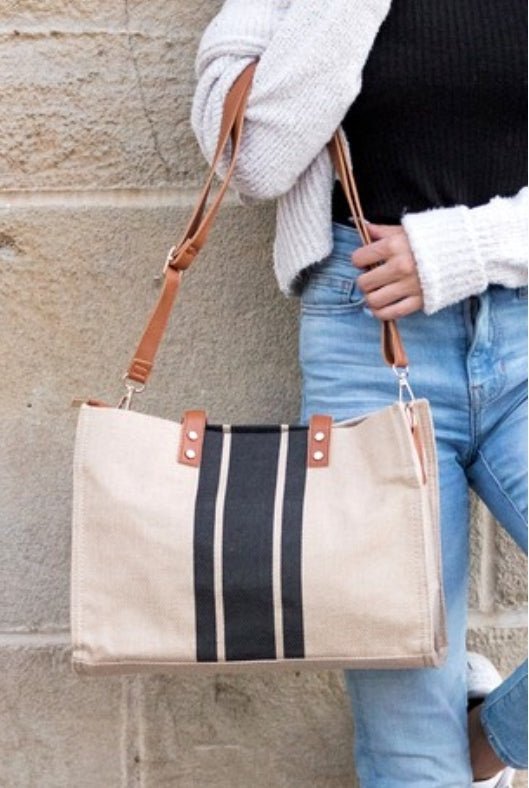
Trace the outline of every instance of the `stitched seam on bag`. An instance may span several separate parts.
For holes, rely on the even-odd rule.
[[[427,458],[429,462],[428,475],[428,482],[430,486],[428,503],[431,511],[432,520],[435,524],[436,569],[439,587],[437,593],[439,605],[439,630],[437,644],[440,651],[447,646],[446,627],[446,604],[444,590],[442,555],[442,546],[440,528],[440,510],[437,448],[435,442],[435,426],[429,404],[428,409],[424,408],[424,413],[420,412],[420,419]]]
[[[424,524],[419,517],[420,513],[417,503],[417,494],[421,497],[422,493],[415,463],[408,463],[409,452],[415,450],[405,415],[399,404],[394,412],[393,420],[395,435],[401,450],[401,457],[402,467],[408,471],[412,471],[412,478],[418,483],[414,486],[410,513],[413,523],[412,532],[415,536],[412,549],[412,559],[415,564],[415,578],[421,577],[422,582],[417,584],[421,606],[420,623],[421,621],[420,646],[423,655],[430,649],[426,647],[427,641],[427,632],[425,620],[428,614],[424,589],[427,584],[424,560]],[[420,542],[416,535],[420,531]]]
[[[426,561],[427,548],[426,550],[425,520],[428,519],[431,525],[434,521],[434,514],[431,510],[430,501],[430,490],[432,483],[432,476],[429,467],[427,470],[427,480],[425,485],[421,485],[421,500],[423,529],[422,527],[423,553]],[[426,634],[428,640],[435,652],[436,646],[435,642],[434,599],[434,590],[432,586],[431,580],[425,567],[425,580],[428,590],[428,612],[429,630]],[[423,418],[422,408],[419,408],[418,421],[424,446],[425,439],[424,435],[430,435]],[[432,564],[432,568],[438,571],[438,562],[435,554],[436,548],[435,544],[430,544],[430,551],[434,553]]]
[[[422,492],[419,486],[415,490],[412,505],[412,509],[414,520],[414,526],[413,531],[416,536],[414,540],[416,565],[416,576],[421,578],[419,585],[419,595],[422,608],[421,611],[421,642],[423,654],[430,650],[427,646],[427,634],[426,619],[429,618],[429,611],[426,603],[425,590],[428,586],[427,574],[425,564],[424,523],[421,516],[422,512],[422,504],[419,506],[418,496],[422,496]]]
[[[77,577],[78,575],[76,609],[77,607],[77,621],[76,636],[77,648],[80,648],[83,627],[81,597],[82,595],[81,589],[83,585],[85,570],[84,537],[85,505],[85,475],[83,472],[83,460],[86,448],[87,418],[84,418],[81,430],[80,450],[78,460],[79,496],[78,521],[77,534],[78,532],[78,564]]]
[[[423,582],[422,587],[427,592],[426,597],[422,594],[423,608],[423,648],[424,652],[431,650],[432,616],[432,610],[431,606],[432,596],[432,590],[429,575],[426,564],[427,560],[427,554],[425,530],[425,523],[428,513],[425,504],[425,487],[422,483],[419,474],[418,476],[419,485],[417,489],[417,495],[414,501],[415,514],[421,524],[420,533],[421,544],[420,544],[422,575]],[[408,434],[410,450],[415,453],[416,449],[413,439],[408,429]],[[423,430],[419,420],[419,426],[422,434]],[[421,470],[417,471],[420,475]],[[429,626],[426,625],[428,620]]]
[[[424,504],[424,493],[422,487],[418,489],[419,496],[417,509],[421,522],[422,526],[420,530],[421,536],[421,543],[423,578],[423,589],[426,589],[427,598],[425,600],[423,594],[423,619],[424,623],[423,628],[423,639],[424,651],[430,651],[432,640],[431,636],[432,630],[432,609],[431,604],[432,598],[432,592],[431,583],[427,566],[427,552],[425,530],[425,522],[427,515]]]
[[[82,472],[83,466],[83,460],[85,456],[87,429],[87,414],[86,411],[79,425],[80,432],[79,437],[79,450],[77,458],[78,497],[77,514],[77,575],[75,603],[77,624],[76,629],[76,644],[78,649],[81,644],[81,634],[83,627],[81,597],[81,589],[83,585],[85,565],[84,538],[85,506],[85,488],[84,484],[85,476]]]
[[[309,658],[291,658],[244,660],[202,661],[154,661],[148,658],[142,661],[136,658],[128,660],[118,660],[92,661],[76,657],[74,659],[75,663],[94,667],[119,665],[180,666],[196,666],[200,672],[200,665],[213,666],[257,664],[301,664],[305,663],[309,664],[323,662],[335,663],[339,662],[356,663],[360,662],[369,663],[375,660],[379,662],[391,663],[397,660],[405,662],[412,662],[417,665],[424,661],[424,656],[421,652],[413,656],[408,653],[394,655],[390,657],[377,656],[361,657],[351,657],[347,655],[335,657],[329,657],[322,655]]]

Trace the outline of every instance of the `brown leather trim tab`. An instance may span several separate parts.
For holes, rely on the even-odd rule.
[[[136,358],[133,361],[127,374],[130,379],[140,383],[145,383],[152,367],[152,363],[148,361]]]
[[[111,407],[109,404],[101,400],[97,399],[89,399],[86,404],[93,407]]]
[[[312,468],[326,467],[329,463],[331,430],[332,428],[332,417],[327,415],[319,414],[315,414],[310,418],[307,447],[307,467]]]
[[[413,403],[406,403],[406,413],[407,413],[413,440],[421,468],[422,474],[422,482],[424,485],[427,481],[427,477],[425,467],[426,465],[424,448],[421,434],[420,425],[413,407]]]
[[[73,407],[79,407],[83,404],[93,407],[112,407],[107,403],[98,399],[89,398],[85,399],[81,398],[76,398],[72,400],[71,405]]]
[[[424,485],[427,481],[427,478],[425,470],[425,465],[424,450],[421,436],[420,432],[420,428],[418,422],[412,428],[412,434],[415,446],[418,456],[421,467],[422,473],[422,481]]]
[[[180,444],[178,452],[178,462],[195,467],[199,467],[201,462],[203,441],[206,427],[206,412],[203,410],[186,410],[181,421],[181,431]]]

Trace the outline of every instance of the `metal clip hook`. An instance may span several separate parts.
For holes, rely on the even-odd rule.
[[[143,392],[145,388],[145,384],[136,385],[128,378],[128,374],[126,373],[122,376],[125,381],[126,392],[119,401],[117,407],[119,409],[129,410],[131,406],[132,400],[135,394]]]
[[[411,400],[415,400],[415,397],[408,380],[409,369],[407,365],[404,367],[398,367],[393,363],[392,368],[396,375],[398,379],[399,389],[399,401],[402,402],[404,397],[404,389],[408,392]]]

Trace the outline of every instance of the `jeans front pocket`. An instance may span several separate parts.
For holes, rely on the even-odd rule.
[[[359,309],[364,306],[365,302],[364,296],[357,284],[356,279],[353,275],[349,276],[345,272],[326,270],[312,270],[309,275],[300,294],[302,312],[322,315]]]

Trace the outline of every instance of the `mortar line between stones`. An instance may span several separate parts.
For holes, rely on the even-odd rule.
[[[478,610],[469,610],[468,625],[469,629],[479,628],[514,629],[525,629],[527,626],[527,618],[528,614],[526,606],[509,610],[498,610],[490,612],[486,612]]]
[[[191,208],[196,202],[201,191],[199,187],[121,187],[104,189],[58,189],[26,190],[22,189],[0,190],[0,209],[32,207],[58,207],[71,208],[95,206],[112,207],[176,207]],[[228,190],[222,202],[228,205],[241,205],[233,190]]]
[[[5,628],[0,631],[0,648],[19,647],[28,647],[43,648],[51,646],[70,646],[70,635],[68,629],[47,630],[30,632]],[[476,609],[470,609],[468,618],[469,628],[482,627],[504,629],[522,629],[526,627],[528,613],[526,605],[515,608],[499,610],[488,612]]]
[[[121,766],[122,788],[141,788],[142,783],[141,772],[140,743],[141,691],[140,677],[136,676],[123,676],[122,681],[121,712]]]
[[[146,41],[157,41],[168,42],[175,45],[181,43],[182,39],[178,35],[167,32],[151,32],[138,29],[119,28],[83,27],[65,23],[43,26],[25,24],[23,21],[18,25],[15,20],[11,26],[0,26],[0,37],[12,40],[16,36],[17,40],[24,39],[32,39],[49,38],[55,40],[61,37],[84,37],[91,38],[95,36],[114,37],[132,37]]]

